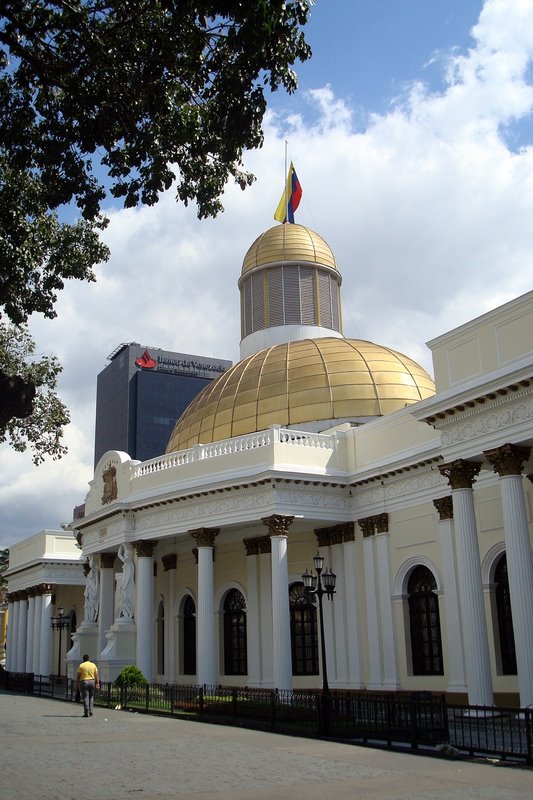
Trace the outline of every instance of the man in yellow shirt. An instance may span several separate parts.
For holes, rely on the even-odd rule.
[[[97,665],[91,662],[88,655],[84,653],[83,661],[78,668],[77,677],[77,682],[78,686],[81,690],[84,708],[84,717],[88,717],[93,715],[93,711],[94,691],[100,687]]]

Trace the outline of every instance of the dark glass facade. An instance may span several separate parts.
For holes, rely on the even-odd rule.
[[[134,459],[144,461],[164,453],[175,423],[183,411],[202,389],[232,365],[230,361],[183,354],[161,350],[132,343],[118,348],[110,358],[110,362],[97,378],[96,422],[95,437],[95,466],[107,450],[120,450],[126,452]]]

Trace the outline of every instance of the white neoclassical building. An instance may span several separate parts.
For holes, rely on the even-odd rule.
[[[533,291],[430,341],[436,382],[412,359],[385,346],[343,337],[340,296],[341,276],[334,255],[322,237],[304,226],[287,224],[268,229],[249,247],[239,281],[242,329],[241,360],[204,390],[178,420],[164,455],[140,464],[122,452],[107,452],[99,461],[86,499],[85,516],[71,524],[87,564],[84,621],[78,625],[68,660],[72,671],[82,651],[96,655],[103,679],[113,679],[125,664],[136,663],[151,681],[261,686],[285,689],[322,685],[316,607],[303,590],[302,575],[318,550],[337,577],[335,598],[325,604],[325,636],[329,682],[332,689],[429,690],[484,706],[508,702],[533,705],[533,574],[531,521],[533,508]],[[24,639],[23,597],[14,602],[14,637]]]

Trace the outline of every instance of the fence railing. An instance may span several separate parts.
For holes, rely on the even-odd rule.
[[[358,743],[389,747],[402,746],[435,748],[442,747],[445,752],[474,756],[488,756],[517,761],[533,766],[533,709],[525,709],[447,704],[444,695],[432,695],[427,692],[372,693],[361,691],[331,691],[327,697],[316,691],[279,691],[270,689],[172,684],[151,684],[144,687],[117,687],[112,683],[103,683],[95,696],[95,705],[255,728],[305,736],[326,736]],[[76,700],[76,683],[64,677],[9,673],[0,676],[0,685],[11,690],[71,701]]]

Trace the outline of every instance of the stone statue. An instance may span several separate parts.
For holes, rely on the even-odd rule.
[[[94,562],[94,558],[91,554],[88,559],[89,570],[86,577],[86,583],[84,592],[85,602],[85,622],[96,622],[98,617],[99,607],[99,572]]]
[[[119,617],[128,620],[132,620],[134,615],[134,592],[135,588],[134,579],[134,573],[133,550],[131,544],[127,543],[121,545],[118,551],[118,556],[123,563],[122,572],[122,582],[121,589]]]

